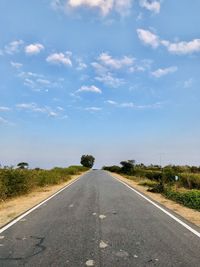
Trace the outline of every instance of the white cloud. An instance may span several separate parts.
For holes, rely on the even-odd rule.
[[[111,56],[107,53],[102,53],[98,58],[99,61],[106,66],[111,67],[109,68],[120,69],[124,67],[132,65],[134,62],[134,58],[126,56],[124,56],[124,57],[120,59],[116,59]]]
[[[71,58],[71,52],[66,52],[65,54],[63,53],[54,53],[48,56],[46,60],[48,63],[62,65],[68,66],[72,66],[72,62],[70,56]]]
[[[142,8],[143,7],[150,11],[154,12],[155,13],[159,13],[160,11],[160,2],[158,1],[140,0],[140,4]]]
[[[19,51],[21,47],[24,43],[22,40],[17,40],[12,42],[11,42],[7,45],[5,47],[5,51],[6,53],[11,55],[16,53],[19,52]]]
[[[152,46],[153,48],[157,48],[160,44],[160,42],[158,36],[147,30],[141,29],[137,29],[137,33],[140,40],[145,44]]]
[[[124,84],[125,83],[124,80],[113,76],[113,74],[112,74],[108,72],[109,73],[104,74],[100,74],[102,75],[100,76],[95,77],[95,79],[105,84],[114,88],[116,88]]]
[[[200,39],[194,39],[194,40],[187,42],[184,41],[175,43],[171,43],[167,41],[162,42],[163,45],[167,47],[168,51],[175,54],[191,54],[196,52],[200,52]]]
[[[53,111],[50,107],[46,106],[41,107],[39,106],[35,103],[20,103],[22,104],[17,104],[16,107],[20,110],[24,110],[37,113],[42,113],[48,115],[50,117],[58,117],[59,115],[59,113],[55,111]]]
[[[105,101],[105,102],[111,105],[115,105],[119,104],[115,101],[111,100],[109,100]]]
[[[82,87],[75,92],[79,92],[77,93],[82,92],[88,92],[97,93],[101,94],[102,93],[101,89],[100,89],[97,87],[93,85],[91,86],[80,86]]]
[[[11,66],[17,69],[20,69],[23,65],[23,64],[16,62],[10,62]]]
[[[154,77],[159,78],[168,74],[176,72],[178,69],[176,66],[171,66],[173,67],[170,67],[162,69],[160,68],[150,73],[154,76]]]
[[[85,110],[94,112],[99,111],[100,111],[103,109],[99,107],[87,107],[89,108],[85,108]]]
[[[161,103],[157,103],[144,105],[139,105],[135,104],[132,102],[126,102],[118,103],[114,101],[110,100],[108,100],[105,102],[111,105],[116,107],[117,108],[125,108],[140,109],[154,109],[159,108],[161,107]]]
[[[50,86],[51,84],[51,82],[49,80],[45,79],[40,79],[40,78],[36,80],[36,82],[42,85],[46,86]]]
[[[39,53],[43,50],[44,50],[44,46],[43,45],[39,43],[34,43],[36,44],[31,44],[26,46],[25,49],[25,53],[31,55],[35,55]]]
[[[99,10],[102,16],[106,16],[110,14],[113,11],[121,15],[121,16],[125,16],[129,14],[130,8],[131,10],[133,0],[63,0],[65,1],[57,0],[52,0],[51,5],[51,7],[55,10],[62,10],[67,11],[65,10],[77,9],[82,7]]]
[[[139,38],[143,43],[151,46],[154,48],[156,48],[160,46],[161,45],[167,48],[167,49],[170,53],[182,55],[187,54],[191,54],[196,52],[200,52],[200,39],[194,39],[188,42],[184,41],[174,43],[167,40],[160,39],[159,36],[156,35],[148,30],[141,29],[137,29],[137,33]]]
[[[64,82],[60,79],[54,80],[48,80],[44,75],[36,73],[30,72],[20,72],[18,75],[19,78],[22,79],[24,85],[34,90],[35,91],[40,91],[45,90],[47,93],[49,88],[61,88],[62,86],[62,82]]]
[[[8,107],[2,106],[0,106],[0,112],[4,112],[12,110]]]

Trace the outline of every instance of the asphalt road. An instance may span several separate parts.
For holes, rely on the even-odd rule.
[[[77,181],[50,200],[41,206],[5,231],[0,236],[0,266],[67,266],[71,267],[88,266],[96,266],[107,267],[160,266],[164,267],[173,266],[200,267],[200,238],[188,230],[157,208],[103,171],[94,170],[84,175]]]

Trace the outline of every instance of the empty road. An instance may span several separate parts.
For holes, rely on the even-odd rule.
[[[157,266],[167,267],[175,266],[200,267],[200,238],[143,198],[115,179],[105,171],[94,170],[85,174],[74,183],[26,216],[15,224],[0,234],[0,266],[67,266],[71,267],[88,266],[110,267]]]

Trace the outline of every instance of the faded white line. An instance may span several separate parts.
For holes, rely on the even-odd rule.
[[[2,233],[9,228],[15,224],[19,221],[21,220],[21,222],[23,218],[38,208],[51,199],[57,195],[70,186],[76,182],[82,177],[84,176],[82,175],[76,179],[58,191],[45,200],[38,204],[32,208],[15,219],[6,225],[4,227],[0,228],[0,234]],[[24,218],[23,222],[25,220]]]
[[[183,221],[179,219],[175,216],[160,206],[153,201],[149,199],[149,198],[145,196],[141,193],[139,192],[135,189],[124,182],[113,176],[112,176],[114,179],[123,184],[127,187],[146,200],[156,207],[162,211],[177,222],[194,234],[200,238],[200,233],[191,227],[187,224],[183,222]]]

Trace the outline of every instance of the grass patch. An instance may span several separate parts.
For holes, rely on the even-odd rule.
[[[36,187],[43,187],[47,185],[53,185],[58,184],[62,182],[68,181],[71,177],[71,175],[76,175],[89,169],[82,166],[71,166],[67,168],[59,168],[57,167],[50,170],[45,170],[39,169],[35,170],[23,169],[18,169],[8,168],[0,169],[0,200],[4,200],[8,198],[25,194],[32,190]]]
[[[143,180],[138,183],[139,185],[151,188],[158,184],[157,182],[152,180],[145,179]]]

